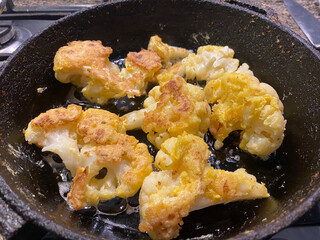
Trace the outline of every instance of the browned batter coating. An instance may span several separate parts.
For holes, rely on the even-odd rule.
[[[179,79],[175,79],[170,81],[159,90],[163,93],[159,97],[160,100],[157,105],[156,109],[145,114],[144,126],[143,128],[146,132],[150,132],[154,129],[162,129],[159,131],[164,131],[170,127],[174,122],[180,121],[182,123],[178,123],[178,125],[183,124],[187,117],[192,113],[194,109],[194,105],[187,95],[183,94],[182,89],[183,83],[184,81]],[[172,115],[167,115],[164,109],[169,103],[171,106]]]
[[[184,222],[183,222],[182,218],[186,217],[189,213],[190,205],[184,201],[180,201],[174,205],[170,208],[165,204],[159,204],[152,208],[146,208],[145,215],[149,217],[149,221],[142,221],[139,226],[139,231],[148,233],[152,239],[171,239],[178,236],[181,228]]]
[[[158,86],[153,89],[149,92],[149,98],[145,101],[144,105],[147,111],[144,115],[142,130],[148,134],[148,140],[158,148],[160,148],[162,142],[163,142],[170,137],[177,136],[185,132],[203,137],[203,136],[208,129],[209,124],[210,108],[201,89],[196,86],[186,83],[184,79],[180,77],[176,77],[160,87]]]
[[[112,52],[112,49],[109,47],[104,47],[100,41],[74,41],[68,43],[67,46],[61,47],[58,51],[55,57],[54,62],[55,67],[54,68],[55,71],[59,70],[60,71],[66,72],[75,68],[79,69],[83,66],[91,66],[97,68],[104,68],[108,62],[108,58]]]
[[[125,134],[125,129],[119,116],[116,115],[110,112],[97,109],[89,109],[84,112],[82,119],[79,122],[77,126],[77,131],[83,138],[84,143],[93,142],[97,144],[110,143],[110,140],[115,141],[113,140],[119,141],[114,137],[119,135],[116,133],[121,133]]]
[[[71,83],[82,89],[83,94],[89,101],[104,105],[110,98],[119,98],[127,95],[129,97],[140,96],[146,93],[148,82],[154,80],[154,74],[162,67],[160,58],[154,51],[142,49],[140,52],[130,52],[125,62],[126,67],[120,70],[117,65],[109,61],[109,57],[112,52],[111,47],[104,47],[100,41],[74,41],[65,46],[60,48],[57,52],[54,59],[54,69],[56,79],[63,83]]]
[[[56,127],[70,123],[76,123],[80,118],[82,113],[82,109],[81,106],[74,105],[70,105],[66,108],[58,108],[49,110],[45,113],[42,113],[31,122],[31,126],[34,128],[38,127],[42,129],[44,131],[50,131],[53,129],[52,128]]]
[[[43,147],[43,151],[50,151],[59,155],[66,167],[74,177],[70,193],[68,195],[68,201],[75,210],[78,210],[88,206],[96,206],[100,200],[109,200],[116,196],[127,198],[137,193],[145,177],[151,173],[153,157],[149,153],[147,146],[143,143],[139,143],[136,138],[125,134],[125,128],[121,119],[117,115],[105,110],[97,109],[90,109],[83,111],[80,106],[73,105],[69,105],[68,108],[62,108],[53,109],[41,114],[29,123],[27,130],[25,132],[25,138],[31,144],[33,143]],[[107,169],[106,175],[100,178],[95,178],[103,168]]]
[[[142,69],[146,72],[152,72],[155,70],[153,69],[158,69],[161,67],[160,58],[154,51],[142,49],[140,52],[129,52],[126,59],[127,66],[134,67]]]
[[[85,196],[87,181],[88,171],[88,167],[84,168],[78,166],[76,175],[73,179],[73,183],[71,186],[71,190],[69,194],[67,195],[67,199],[70,205],[75,209],[81,209],[85,200]]]

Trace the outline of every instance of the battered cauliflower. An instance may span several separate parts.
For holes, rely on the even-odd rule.
[[[201,193],[201,178],[204,171],[208,164],[206,161],[210,153],[206,144],[201,138],[191,135],[184,134],[167,140],[163,143],[155,159],[155,166],[162,171],[158,172],[152,172],[145,180],[142,186],[139,199],[140,207],[140,213],[142,220],[139,226],[139,231],[146,232],[154,239],[170,239],[178,236],[180,228],[183,223],[182,218],[188,215],[192,205],[193,205],[197,195]]]
[[[177,75],[183,77],[187,80],[192,80],[196,79],[198,81],[204,80],[207,81],[218,78],[225,73],[238,71],[239,72],[247,73],[253,75],[252,71],[249,70],[249,66],[245,63],[239,67],[239,60],[233,58],[234,54],[233,50],[227,46],[224,47],[212,45],[198,47],[197,54],[193,53],[190,54],[180,62],[177,63],[161,73],[157,75],[157,79],[160,85]]]
[[[162,143],[167,139],[171,137],[175,137],[185,132],[193,134],[202,137],[207,132],[210,122],[210,107],[205,98],[204,92],[198,87],[187,83],[182,77],[176,77],[162,86],[157,86],[152,89],[144,103],[144,109],[126,114],[122,118],[126,123],[127,129],[141,128],[147,135],[148,140],[159,149]]]
[[[258,79],[251,75],[239,73],[227,73],[218,79],[210,81],[206,86],[204,90],[209,103],[213,103],[211,121],[209,130],[216,139],[215,148],[218,149],[223,146],[223,140],[233,131],[238,130],[242,130],[241,135],[241,141],[239,147],[244,150],[263,158],[265,158],[279,147],[283,141],[286,122],[283,116],[283,106],[276,92],[272,87],[265,83],[260,83]]]
[[[62,108],[64,107],[49,110],[46,112],[41,114],[28,123],[28,128],[24,132],[26,141],[30,144],[35,144],[43,149],[41,151],[50,151],[59,155],[62,159],[67,169],[69,169],[73,177],[76,173],[77,166],[82,164],[78,144],[77,125],[83,114],[82,107],[75,105],[70,105],[66,108]]]
[[[196,54],[192,54],[187,58],[183,60],[182,65],[182,70],[186,75],[186,79],[192,79],[196,78],[198,81],[203,80],[209,80],[214,79],[220,76],[226,72],[232,72],[236,71],[239,65],[239,60],[233,58],[235,52],[230,48],[226,46],[225,47],[210,45],[206,45],[208,46],[203,46],[199,47]]]
[[[156,35],[151,37],[149,41],[148,48],[149,50],[153,50],[155,52],[160,56],[163,67],[166,68],[171,66],[175,63],[186,57],[190,54],[190,52],[184,48],[177,47],[168,45],[168,44],[162,42],[162,39],[158,36]]]
[[[263,183],[258,183],[255,176],[247,173],[245,169],[241,168],[233,172],[225,171],[211,167],[207,168],[204,174],[202,182],[205,186],[205,187],[202,193],[198,195],[190,211],[192,211],[219,204],[226,204],[230,202],[238,201],[243,200],[249,200],[269,197],[267,189]]]
[[[120,71],[119,67],[108,59],[113,50],[109,47],[104,47],[100,41],[74,41],[65,46],[60,48],[57,52],[54,59],[54,69],[56,79],[63,83],[71,83],[82,89],[83,94],[89,101],[104,105],[110,98],[119,98],[127,95],[129,97],[139,96],[145,94],[146,89],[148,82],[153,80],[154,73],[161,68],[160,57],[154,52],[150,50],[142,50],[138,53],[134,52],[130,52],[127,56],[125,63],[126,68],[124,68]]]
[[[93,109],[89,109],[83,112],[80,106],[70,105],[66,108],[62,107],[50,110],[41,114],[30,122],[25,133],[25,137],[29,144],[36,144],[41,147],[43,151],[50,151],[59,155],[65,165],[71,172],[74,177],[70,192],[67,197],[70,204],[76,211],[87,206],[96,206],[100,200],[108,200],[116,196],[123,198],[131,197],[139,190],[145,177],[151,173],[153,157],[149,153],[146,145],[137,141],[133,136],[129,136],[125,134],[125,126],[118,116],[105,110]],[[107,169],[106,175],[97,177],[102,169]]]
[[[140,213],[142,220],[139,226],[140,231],[148,233],[152,239],[170,239],[178,236],[180,228],[183,224],[182,218],[188,215],[189,211],[221,203],[225,203],[245,199],[252,199],[268,197],[269,195],[264,185],[257,183],[255,177],[246,173],[244,169],[240,169],[235,172],[229,172],[221,170],[216,170],[211,167],[207,160],[210,154],[208,147],[202,138],[189,134],[185,133],[176,137],[170,138],[163,143],[155,159],[155,165],[160,171],[151,173],[145,180],[142,186],[139,199],[140,205]]]

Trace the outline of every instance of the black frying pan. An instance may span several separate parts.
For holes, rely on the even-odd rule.
[[[227,45],[235,50],[237,58],[242,62],[247,62],[258,78],[274,87],[283,101],[285,108],[285,117],[288,121],[283,144],[269,160],[264,162],[240,151],[241,161],[234,165],[223,160],[228,149],[215,153],[222,162],[219,166],[226,169],[244,167],[261,181],[265,182],[272,197],[264,200],[247,201],[216,206],[193,212],[186,219],[180,234],[181,238],[199,237],[205,235],[217,239],[229,238],[244,239],[262,238],[276,232],[291,223],[305,212],[319,199],[320,139],[320,55],[303,40],[288,30],[255,12],[225,3],[212,1],[170,0],[135,0],[104,4],[62,19],[32,39],[13,56],[9,60],[0,76],[1,82],[0,120],[1,146],[0,186],[1,196],[25,221],[32,221],[67,238],[76,239],[98,238],[121,239],[148,239],[148,235],[138,232],[139,214],[108,216],[95,216],[93,211],[82,213],[70,211],[65,202],[59,195],[57,183],[60,179],[43,160],[41,152],[37,147],[26,144],[22,132],[30,120],[39,114],[53,107],[64,105],[71,86],[62,84],[55,80],[53,70],[53,57],[58,48],[73,40],[101,40],[104,45],[114,48],[113,59],[123,57],[129,50],[134,51],[146,48],[150,35],[159,34],[166,43],[193,49],[205,44]],[[42,94],[36,90],[41,87],[45,89]],[[217,159],[213,159],[213,163],[217,165]]]

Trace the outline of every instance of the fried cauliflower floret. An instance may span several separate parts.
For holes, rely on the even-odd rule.
[[[160,58],[157,54],[149,50],[142,50],[138,53],[132,52],[129,53],[125,62],[126,67],[120,71],[119,67],[108,59],[113,50],[109,47],[104,47],[100,41],[74,41],[65,46],[60,48],[57,52],[54,59],[54,69],[56,79],[63,83],[71,83],[82,89],[83,94],[89,101],[104,105],[110,98],[119,98],[127,95],[129,97],[139,96],[145,93],[148,81],[153,80],[153,76],[156,71],[160,69],[161,65]]]
[[[205,186],[202,194],[198,195],[190,211],[192,211],[204,208],[210,206],[220,204],[226,204],[230,202],[238,201],[243,200],[249,200],[269,197],[267,189],[263,183],[258,183],[254,175],[249,174],[242,168],[238,169],[234,172],[226,171],[209,167],[205,172],[204,177],[202,181]]]
[[[43,149],[41,151],[49,151],[58,154],[62,158],[66,168],[70,171],[73,176],[75,175],[77,166],[81,163],[81,159],[78,144],[78,137],[76,131],[78,122],[81,118],[83,113],[81,106],[74,105],[70,105],[66,108],[60,107],[62,108],[51,109],[44,113],[42,113],[37,117],[30,121],[27,128],[24,132],[26,141],[30,144],[35,144]]]
[[[272,87],[265,83],[260,83],[258,79],[251,75],[238,73],[228,73],[218,79],[210,81],[206,86],[204,90],[209,103],[213,103],[211,121],[209,130],[216,139],[215,148],[218,149],[223,146],[223,141],[232,131],[241,130],[241,139],[239,147],[244,150],[256,155],[262,158],[266,158],[269,154],[275,151],[281,144],[283,140],[286,121],[283,116],[283,106],[276,92]]]
[[[143,49],[139,52],[129,52],[125,61],[125,68],[122,69],[119,76],[124,79],[128,79],[133,82],[134,82],[136,91],[140,92],[138,96],[143,95],[141,94],[146,94],[146,90],[148,82],[155,81],[154,75],[161,67],[160,57],[152,50],[147,50]]]
[[[119,142],[122,136],[121,134],[125,134],[126,130],[124,125],[120,117],[115,114],[105,110],[102,110],[90,108],[84,112],[82,117],[77,125],[77,133],[81,136],[80,140],[85,144],[88,144],[93,142],[97,144],[111,144]]]
[[[156,172],[152,172],[145,180],[142,186],[139,199],[140,207],[140,213],[142,220],[139,226],[139,230],[143,232],[148,232],[151,238],[156,239],[170,239],[178,236],[180,228],[183,223],[182,218],[188,216],[191,206],[193,205],[197,195],[201,192],[201,177],[207,164],[206,160],[210,154],[208,150],[207,146],[201,138],[191,135],[185,135],[175,138],[171,138],[163,143],[155,159],[155,166],[162,171]]]
[[[141,128],[147,135],[148,140],[159,149],[162,143],[167,139],[171,137],[175,137],[185,132],[193,134],[202,137],[207,132],[210,120],[210,107],[207,102],[203,91],[199,87],[186,83],[184,79],[178,76],[177,78],[173,79],[162,86],[157,86],[152,89],[144,103],[145,109],[129,113],[121,118],[126,122],[127,129]]]
[[[168,44],[162,42],[162,40],[159,36],[155,35],[150,38],[148,46],[148,49],[153,51],[159,55],[161,59],[161,62],[164,68],[167,68],[171,66],[175,63],[186,57],[190,54],[190,52],[184,48],[177,47],[168,45]]]
[[[185,75],[183,71],[182,70],[183,67],[182,66],[183,63],[182,62],[178,62],[176,63],[158,74],[157,74],[156,78],[160,86],[164,85],[166,83],[172,79],[178,76],[181,77],[185,77]]]
[[[100,200],[108,200],[116,196],[123,198],[131,197],[138,191],[142,184],[144,178],[151,173],[153,157],[149,153],[146,145],[137,141],[133,136],[129,136],[125,134],[125,127],[119,116],[104,110],[94,109],[89,109],[83,112],[80,106],[73,105],[69,105],[68,108],[62,108],[53,109],[41,114],[30,122],[25,133],[25,138],[30,144],[34,143],[43,148],[43,151],[50,151],[58,154],[74,178],[70,193],[68,195],[68,201],[75,210],[81,209],[87,206],[97,205]],[[98,176],[103,169],[107,170],[105,176]]]
[[[193,80],[195,79],[199,81],[203,80],[208,81],[218,78],[225,73],[238,71],[254,75],[249,69],[249,66],[245,63],[239,67],[239,60],[233,58],[234,54],[234,50],[226,46],[205,45],[198,48],[197,54],[193,53],[190,54],[180,62],[177,63],[161,73],[157,75],[157,79],[160,85],[164,83],[173,77],[177,75],[183,77],[187,80]]]
[[[182,218],[187,216],[190,211],[218,204],[247,199],[252,199],[268,197],[269,195],[264,185],[257,183],[255,177],[246,173],[244,169],[239,169],[234,172],[229,172],[221,170],[216,170],[211,167],[207,160],[210,154],[208,147],[202,138],[189,134],[185,134],[168,139],[161,145],[161,149],[157,154],[155,161],[155,166],[161,171],[152,173],[145,179],[140,192],[140,213],[142,220],[139,226],[139,231],[146,232],[154,239],[170,239],[178,236],[181,227],[183,223]]]
[[[214,79],[220,76],[226,72],[232,72],[236,71],[239,65],[239,60],[233,58],[235,52],[230,48],[226,46],[225,47],[210,45],[198,47],[197,54],[191,54],[188,58],[184,59],[182,66],[183,66],[182,72],[185,72],[187,79],[192,79],[196,78],[198,81],[203,80],[209,80]]]
[[[142,184],[145,177],[151,173],[152,169],[152,164],[153,159],[149,153],[146,145],[137,141],[134,137],[125,135],[120,137],[122,138],[119,142],[112,144],[105,144],[97,146],[86,146],[82,148],[82,153],[85,157],[86,167],[78,167],[77,172],[72,184],[70,193],[68,195],[68,200],[75,210],[81,209],[87,206],[96,206],[100,200],[109,200],[116,196],[123,198],[127,198],[137,193]],[[107,168],[107,175],[101,179],[96,177],[103,168]]]

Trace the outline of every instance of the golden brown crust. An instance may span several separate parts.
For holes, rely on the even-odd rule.
[[[167,82],[161,87],[156,87],[149,92],[149,98],[147,98],[144,105],[147,110],[145,114],[142,126],[142,130],[148,134],[148,140],[158,148],[160,148],[162,142],[166,140],[169,137],[176,137],[184,132],[191,133],[198,136],[203,136],[208,129],[209,125],[210,112],[210,108],[201,89],[196,86],[186,83],[184,79],[180,77],[177,77]],[[148,102],[157,103],[154,109],[152,105],[150,110],[148,110]]]
[[[117,189],[117,195],[124,198],[134,195],[138,191],[142,184],[146,176],[148,176],[152,171],[152,167],[151,163],[153,162],[153,157],[149,154],[148,149],[146,145],[142,143],[139,143],[135,145],[131,144],[132,149],[124,146],[126,150],[127,158],[131,165],[131,167],[128,171],[124,172],[121,176],[120,184]],[[135,141],[138,141],[132,137]]]
[[[83,137],[84,142],[87,143],[91,141],[99,144],[110,143],[110,140],[114,140],[114,137],[118,135],[117,133],[125,133],[125,129],[121,120],[119,116],[107,111],[98,109],[89,109],[84,112],[82,119],[79,122],[77,126],[77,130],[79,134]],[[118,141],[118,139],[115,140]]]
[[[71,42],[66,46],[62,47],[58,50],[54,59],[54,71],[68,71],[69,69],[80,68],[84,66],[91,66],[97,68],[104,68],[112,51],[111,47],[104,47],[100,41],[90,41],[75,41]]]
[[[103,46],[100,41],[76,41],[68,44],[68,46],[61,47],[57,52],[54,59],[54,66],[55,76],[61,83],[72,83],[82,89],[83,94],[89,101],[104,104],[111,98],[119,98],[127,95],[129,97],[140,96],[146,93],[146,89],[149,81],[153,81],[155,72],[161,68],[161,63],[160,58],[154,51],[142,49],[140,52],[130,52],[127,57],[125,63],[125,67],[121,71],[117,65],[109,61],[109,56],[112,52],[111,48]]]
[[[47,131],[60,125],[63,125],[68,123],[77,122],[80,118],[82,113],[82,109],[81,106],[80,106],[72,104],[66,108],[62,107],[54,109],[49,110],[44,113],[42,113],[37,117],[31,121],[31,126],[34,127],[39,127],[45,131]]]
[[[177,207],[173,206],[172,208],[168,208],[168,206],[164,204],[159,204],[152,208],[147,208],[145,214],[148,217],[149,221],[142,221],[139,225],[139,230],[142,232],[148,232],[152,239],[171,239],[178,236],[183,222],[182,218],[188,215],[188,211],[183,210],[187,208],[181,206]]]
[[[160,58],[154,51],[142,49],[140,52],[129,52],[126,59],[126,63],[132,67],[136,67],[142,69],[147,72],[154,72],[160,69],[162,65],[161,66]]]
[[[117,89],[119,92],[122,91],[126,92],[131,86],[132,88],[132,83],[126,80],[121,78],[117,75],[113,73],[109,70],[105,68],[101,69],[96,68],[92,68],[87,70],[92,76],[91,75],[91,80],[99,82],[104,89],[105,91],[113,89]]]
[[[182,91],[183,81],[185,80],[178,78],[170,81],[166,84],[160,88],[161,93],[158,104],[156,109],[145,114],[144,126],[143,128],[145,132],[149,132],[155,129],[156,133],[160,128],[162,132],[172,126],[175,122],[181,122],[182,125],[184,121],[185,123],[185,118],[192,113],[194,106],[192,102]],[[169,103],[173,103],[171,109],[171,110],[174,113],[171,115],[166,114],[164,110]],[[180,125],[179,123],[176,125]]]
[[[173,65],[165,70],[164,70],[157,72],[156,76],[157,80],[161,86],[172,79],[178,74],[180,69],[182,65],[182,63],[180,62],[178,62]]]
[[[241,184],[238,180],[235,174],[228,172],[227,171],[210,169],[207,174],[206,178],[207,182],[206,183],[207,189],[206,194],[211,195],[213,190],[214,191],[216,195],[217,194],[223,199],[227,202],[229,200],[235,199],[238,197],[237,192],[238,185]]]
[[[116,163],[121,161],[126,157],[130,155],[132,156],[135,146],[138,142],[134,137],[123,134],[119,137],[117,139],[121,138],[121,142],[116,142],[115,141],[113,145],[100,145],[96,147],[95,152],[97,158],[96,160],[98,165],[102,165],[110,163]]]
[[[94,155],[94,159],[87,163],[88,169],[88,177],[86,180],[86,186],[85,197],[82,201],[82,206],[92,205],[96,205],[100,199],[105,200],[113,198],[115,196],[126,198],[134,195],[139,189],[142,184],[143,180],[153,170],[151,165],[153,158],[149,153],[146,145],[138,142],[133,136],[126,135],[124,126],[119,116],[104,110],[98,109],[89,109],[83,113],[83,117],[78,124],[78,133],[82,138],[84,143],[90,144],[94,144],[94,148],[89,150],[84,153],[90,158]],[[100,180],[94,179],[101,168],[107,168],[108,172],[106,176]],[[77,182],[73,184],[79,184]]]
[[[85,197],[87,181],[88,171],[88,167],[84,168],[78,166],[77,169],[76,176],[72,179],[73,183],[71,186],[71,191],[67,194],[67,199],[70,205],[76,210],[82,209],[84,206]]]

